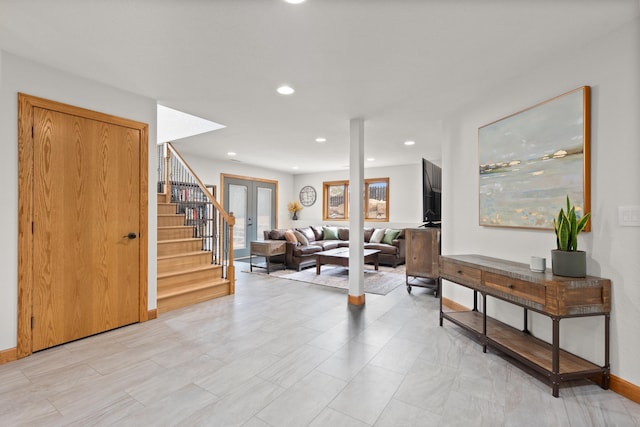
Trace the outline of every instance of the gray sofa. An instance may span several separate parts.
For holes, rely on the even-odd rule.
[[[284,259],[287,268],[295,269],[299,271],[303,268],[315,266],[315,253],[326,250],[349,246],[349,229],[345,227],[314,226],[291,229],[303,234],[308,242],[307,245],[289,241],[285,235],[286,229],[277,229],[264,231],[264,240],[287,240],[286,253]],[[398,230],[399,234],[389,243],[379,243],[370,241],[375,229],[367,226],[364,230],[364,248],[380,250],[378,263],[395,267],[405,262],[405,242],[404,229]],[[331,228],[331,233],[325,231],[325,227]],[[326,238],[329,233],[331,238]]]

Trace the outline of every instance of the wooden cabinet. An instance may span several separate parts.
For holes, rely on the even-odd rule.
[[[439,266],[440,244],[440,228],[411,228],[405,230],[406,252],[406,281],[407,291],[410,293],[413,286],[433,288],[435,297],[439,294]]]
[[[555,276],[549,271],[539,273],[530,271],[528,265],[479,255],[440,256],[440,277],[473,290],[474,294],[474,307],[466,311],[443,311],[442,300],[440,304],[440,327],[446,319],[472,333],[483,345],[483,350],[490,346],[510,356],[517,362],[539,374],[551,384],[553,396],[558,397],[560,383],[571,380],[600,377],[601,387],[605,389],[609,387],[610,368],[609,359],[609,329],[611,304],[610,297],[611,280],[596,277],[574,278]],[[603,316],[605,324],[603,349],[604,353],[604,366],[599,366],[578,356],[560,349],[560,320],[566,317]],[[487,297],[500,299],[523,308],[524,328],[520,330],[487,316],[485,309]],[[552,344],[535,338],[529,330],[527,318],[529,309],[552,319]],[[482,302],[483,311],[478,310],[478,296]]]

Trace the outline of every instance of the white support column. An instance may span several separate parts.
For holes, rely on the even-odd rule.
[[[360,118],[350,119],[350,144],[349,205],[349,283],[348,304],[361,306],[365,304],[364,283],[364,212],[363,208],[364,194],[364,120]]]

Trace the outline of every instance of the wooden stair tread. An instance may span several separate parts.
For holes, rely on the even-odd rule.
[[[163,273],[157,273],[157,279],[160,279],[170,277],[192,273],[209,270],[214,271],[221,268],[222,266],[214,264],[205,264],[207,265],[197,266],[180,270],[167,272]]]
[[[162,256],[158,256],[157,259],[160,260],[176,258],[192,256],[195,255],[199,255],[204,253],[208,254],[212,254],[212,252],[210,251],[205,251],[201,250],[199,251],[191,252],[187,252],[179,254],[174,254]]]
[[[158,230],[169,229],[178,229],[189,228],[193,228],[193,226],[185,225],[173,225],[171,226],[157,226]]]
[[[169,290],[159,291],[157,295],[158,300],[170,298],[177,296],[199,291],[205,289],[212,288],[229,284],[229,280],[222,278],[217,278],[204,282],[197,283],[187,286],[183,286],[176,290]]]
[[[202,241],[202,238],[181,238],[179,239],[160,240],[156,243],[172,243],[187,242]]]
[[[159,217],[170,217],[183,216],[185,215],[184,213],[178,214],[180,213],[172,214],[160,214],[160,213],[156,215]]]

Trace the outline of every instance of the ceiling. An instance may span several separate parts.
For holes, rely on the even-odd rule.
[[[575,48],[579,48],[639,16],[639,0],[311,0],[295,6],[280,0],[38,0],[0,0],[0,49],[87,78],[155,99],[157,103],[225,125],[224,129],[175,142],[180,151],[214,159],[228,159],[227,152],[236,152],[235,161],[296,174],[348,168],[349,119],[365,119],[365,157],[376,158],[364,166],[386,166],[418,163],[423,156],[439,163],[442,120],[471,101],[490,95],[491,89]],[[276,87],[287,83],[297,91],[292,96],[277,95]],[[403,146],[405,140],[414,140],[415,146]],[[315,142],[316,137],[325,137],[327,142]]]

